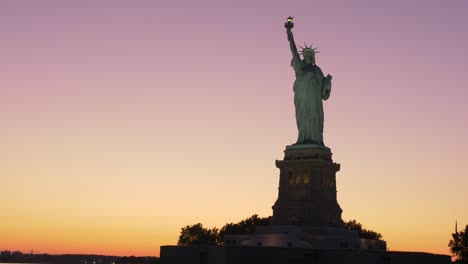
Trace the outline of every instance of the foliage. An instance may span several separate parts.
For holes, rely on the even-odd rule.
[[[383,239],[382,235],[381,234],[371,230],[364,228],[363,228],[362,224],[354,220],[347,221],[349,222],[344,221],[344,226],[346,229],[355,230],[357,231],[360,238],[362,238],[378,240],[382,241]]]
[[[237,223],[228,223],[223,226],[220,230],[219,234],[219,238],[222,242],[223,240],[224,234],[253,234],[256,226],[266,226],[270,224],[271,215],[270,217],[263,217],[265,218],[260,217],[256,214],[255,214],[250,217],[243,220]]]
[[[456,231],[455,233],[452,233],[452,239],[450,240],[448,245],[453,255],[457,257],[457,261],[456,263],[464,264],[468,264],[468,226],[467,224],[464,230],[460,232]]]
[[[198,223],[190,226],[183,227],[179,236],[178,245],[187,246],[207,246],[218,245],[223,243],[224,234],[251,234],[254,232],[255,226],[262,226],[269,225],[271,217],[267,217],[263,218],[255,214],[250,217],[243,220],[237,223],[227,223],[219,230],[215,227],[211,229],[204,228],[202,224]]]
[[[187,246],[211,246],[219,244],[218,238],[219,236],[219,232],[217,228],[210,229],[204,228],[201,222],[193,225],[184,227],[181,230],[178,241],[178,245]]]

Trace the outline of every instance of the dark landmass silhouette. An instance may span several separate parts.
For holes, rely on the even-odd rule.
[[[0,255],[0,263],[44,263],[67,264],[119,264],[123,263],[128,264],[155,264],[159,263],[159,258],[150,256],[124,256],[126,257],[116,256],[97,255],[89,254],[63,254],[59,255],[41,254],[24,254],[18,251],[13,252],[7,251],[2,251]]]

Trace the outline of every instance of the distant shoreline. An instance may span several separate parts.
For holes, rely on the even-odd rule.
[[[61,264],[119,264],[117,263],[134,264],[138,263],[141,264],[159,264],[159,258],[157,257],[143,256],[145,257],[127,256],[123,257],[117,256],[74,254],[51,255],[47,254],[33,254],[35,255],[27,254],[12,254],[7,256],[2,256],[0,259],[0,264],[13,264],[17,263],[26,264],[44,264],[48,263]]]

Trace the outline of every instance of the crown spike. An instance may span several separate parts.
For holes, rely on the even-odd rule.
[[[313,54],[319,53],[319,51],[317,51],[317,48],[313,48],[312,49],[313,45],[312,43],[309,47],[304,41],[304,46],[306,47],[303,47],[299,45],[297,46],[302,50],[298,53],[302,55],[305,52],[311,52]]]

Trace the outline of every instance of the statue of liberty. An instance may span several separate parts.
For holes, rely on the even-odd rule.
[[[303,58],[301,60],[294,41],[293,34],[291,30],[294,25],[291,16],[285,24],[292,54],[292,60],[291,65],[295,72],[296,79],[293,86],[296,121],[298,130],[298,138],[296,144],[316,144],[324,146],[323,139],[323,129],[324,117],[322,100],[328,100],[331,90],[331,82],[332,76],[328,75],[325,77],[321,70],[315,63],[315,54],[318,53],[315,48],[309,47],[305,44],[305,47],[300,47]]]

